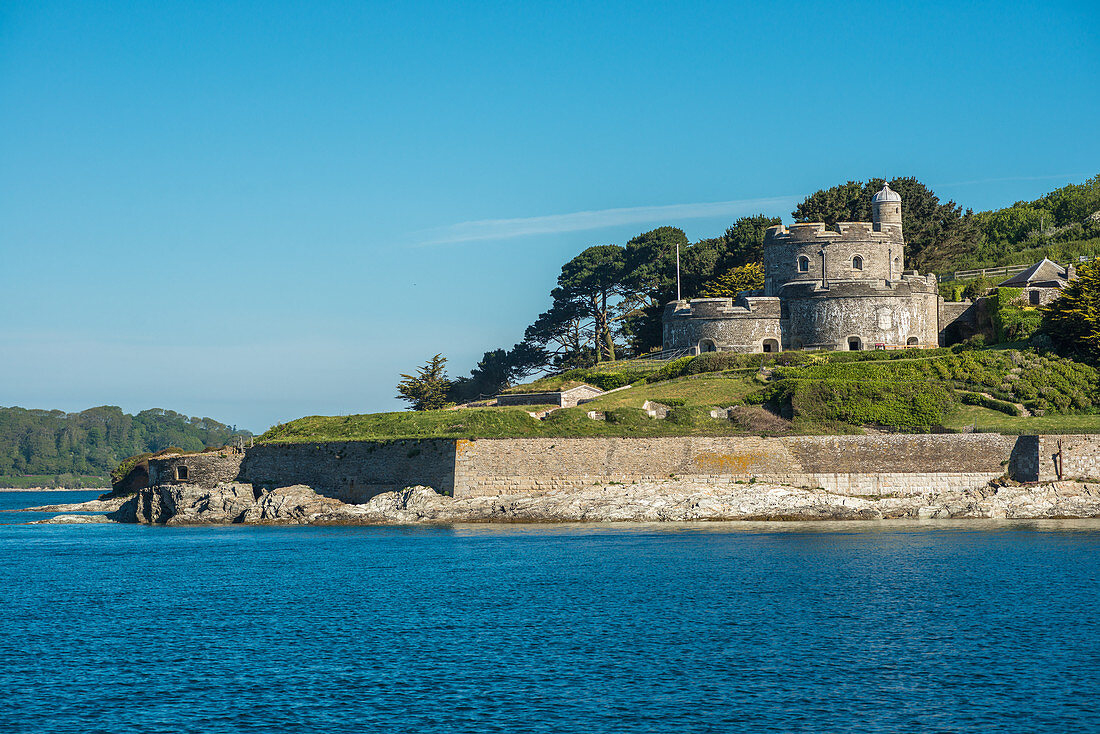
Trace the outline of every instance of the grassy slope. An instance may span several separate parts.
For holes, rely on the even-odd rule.
[[[953,411],[945,423],[945,427],[957,430],[975,429],[985,432],[998,432],[1008,434],[1028,434],[1059,433],[1067,434],[1084,433],[1100,433],[1100,415],[1095,414],[1077,415],[1055,415],[1035,417],[1016,417],[978,406],[963,405]]]
[[[606,436],[731,435],[744,432],[728,420],[709,418],[708,407],[744,404],[746,397],[766,389],[754,376],[755,367],[690,375],[615,391],[577,408],[555,411],[544,422],[534,419],[527,413],[538,406],[388,413],[337,417],[312,416],[276,427],[260,438],[264,441],[377,440],[440,437],[456,438]],[[1086,399],[1083,408],[1076,407],[1083,397],[1095,392],[1096,371],[1068,361],[1007,348],[957,353],[945,349],[888,355],[846,352],[796,355],[803,363],[777,369],[776,375],[803,380],[826,379],[859,382],[885,380],[903,383],[941,382],[963,391],[989,392],[1004,400],[1023,401],[1026,387],[1048,412],[1046,416],[1022,418],[970,405],[957,406],[944,421],[945,427],[956,430],[976,429],[1014,433],[1044,433],[1100,432],[1100,416]],[[791,428],[797,433],[850,433],[862,430],[856,426],[799,417]],[[640,409],[645,400],[678,404],[667,420],[649,419]],[[590,420],[586,414],[591,410],[607,412],[608,421]],[[1063,404],[1062,413],[1055,414],[1058,400]],[[619,363],[631,370],[635,364]]]
[[[725,407],[741,403],[747,393],[762,389],[763,385],[746,378],[703,374],[680,378],[651,385],[644,385],[616,391],[585,404],[589,410],[606,411],[621,407],[640,407],[647,400],[658,402],[669,400],[682,401],[685,406],[710,407],[714,406]]]

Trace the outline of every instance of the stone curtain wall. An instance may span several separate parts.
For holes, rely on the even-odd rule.
[[[280,487],[298,484],[308,485],[320,494],[351,503],[361,503],[380,493],[417,485],[430,486],[440,493],[449,494],[454,491],[455,442],[447,439],[427,439],[389,442],[346,442],[287,444],[265,444],[248,449],[241,471],[242,480],[259,485]]]
[[[237,481],[243,457],[241,453],[217,452],[172,456],[149,460],[149,485],[180,484],[195,484],[207,487],[212,487],[219,483]],[[187,468],[187,479],[177,479],[178,469],[181,465]]]
[[[604,438],[551,438],[466,440],[432,439],[385,442],[346,442],[260,445],[247,450],[245,455],[227,452],[168,457],[150,460],[150,484],[194,484],[210,488],[219,482],[240,481],[274,488],[304,483],[323,495],[358,504],[380,493],[417,485],[429,486],[441,493],[463,497],[567,490],[614,482],[654,481],[675,477],[703,483],[719,484],[753,479],[869,496],[889,494],[907,495],[981,487],[1006,474],[1021,482],[1055,481],[1059,461],[1063,478],[1100,478],[1100,436],[1006,436],[998,434],[890,435],[855,436]],[[188,467],[188,479],[176,480],[179,465]]]
[[[1037,481],[1052,481],[1060,478],[1069,479],[1085,478],[1090,479],[1100,479],[1100,435],[1052,435],[1036,437],[1037,449]],[[1062,475],[1059,478],[1059,461]]]
[[[492,495],[525,492],[539,493],[606,483],[667,479],[671,476],[703,482],[724,482],[753,479],[863,494],[914,494],[936,489],[963,489],[981,486],[1007,473],[1018,438],[991,434],[953,435],[892,435],[770,438],[724,437],[540,439],[493,439],[456,442],[455,496]]]

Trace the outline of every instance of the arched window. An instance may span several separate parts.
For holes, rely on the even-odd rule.
[[[852,264],[853,269],[862,271],[864,263],[862,256],[857,255],[853,257]]]
[[[765,353],[774,353],[780,351],[780,346],[778,340],[771,338],[767,339],[764,339],[762,343],[762,351]]]
[[[699,345],[699,349],[700,353],[711,352],[716,352],[717,348],[715,342],[710,339],[702,339]]]
[[[862,340],[857,336],[852,336],[847,339],[848,346],[849,351],[858,351],[862,350]]]
[[[913,347],[918,346],[918,338],[912,336],[907,339],[906,344],[907,347]]]
[[[798,259],[798,272],[808,272],[809,268],[809,258],[806,256],[800,256]]]

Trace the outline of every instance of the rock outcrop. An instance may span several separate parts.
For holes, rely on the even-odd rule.
[[[129,498],[125,496],[107,498],[106,500],[101,498],[80,503],[65,503],[26,508],[21,511],[34,512],[89,512],[104,513],[117,511]]]
[[[1035,485],[993,485],[978,491],[902,496],[866,497],[814,489],[758,483],[702,484],[677,479],[626,485],[594,485],[588,488],[533,495],[515,494],[454,499],[440,495],[430,488],[418,486],[377,495],[364,504],[351,505],[320,495],[304,485],[258,490],[247,484],[223,483],[209,490],[192,485],[152,486],[141,491],[108,518],[117,521],[172,525],[207,524],[329,524],[333,525],[498,522],[675,522],[737,520],[833,520],[915,518],[1077,518],[1100,517],[1100,483],[1066,481]]]

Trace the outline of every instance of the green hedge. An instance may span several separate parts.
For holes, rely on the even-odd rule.
[[[949,389],[941,383],[928,382],[857,381],[834,379],[784,379],[768,390],[764,399],[782,414],[818,421],[837,421],[858,425],[876,425],[909,430],[926,430],[942,424],[955,402]]]
[[[994,399],[978,393],[968,392],[961,392],[960,395],[961,402],[965,404],[974,405],[999,411],[1011,416],[1021,416],[1021,411],[1012,403],[1001,400]]]

